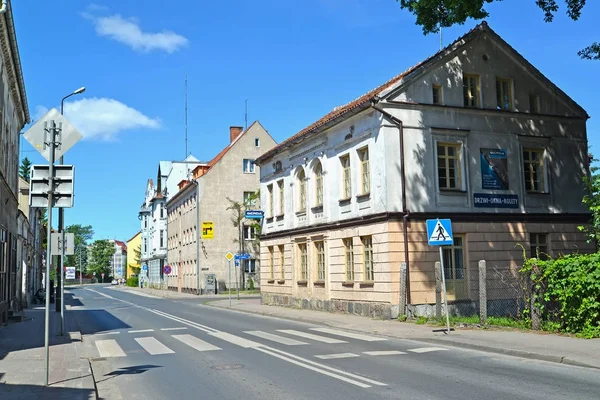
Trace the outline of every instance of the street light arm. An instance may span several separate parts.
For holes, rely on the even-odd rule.
[[[78,89],[69,94],[61,99],[61,115],[63,115],[64,103],[65,100],[70,97],[85,92],[86,88],[84,87],[82,87]]]

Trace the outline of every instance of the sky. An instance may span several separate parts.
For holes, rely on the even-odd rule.
[[[60,108],[60,99],[85,85],[86,91],[65,101],[65,117],[85,136],[65,154],[65,163],[75,165],[75,206],[65,211],[66,224],[92,225],[96,239],[128,240],[139,231],[138,211],[143,202],[148,178],[156,179],[159,161],[185,159],[185,75],[188,81],[188,152],[201,160],[210,160],[229,143],[229,126],[245,124],[245,101],[248,105],[248,126],[257,119],[279,143],[340,105],[345,104],[440,50],[438,34],[424,36],[414,17],[394,0],[229,0],[219,1],[109,0],[93,3],[80,0],[12,0],[13,12],[29,108],[34,123],[50,108]],[[600,146],[600,101],[596,98],[600,61],[580,60],[576,51],[600,39],[595,16],[600,15],[600,2],[588,2],[578,22],[568,19],[563,2],[553,24],[546,23],[534,0],[505,0],[488,6],[488,25],[590,114],[588,136],[592,152]],[[479,23],[471,20],[465,24],[443,30],[445,46]],[[25,139],[21,140],[21,158],[27,157],[35,163],[47,163]]]

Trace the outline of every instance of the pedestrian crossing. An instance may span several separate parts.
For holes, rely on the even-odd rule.
[[[186,333],[187,327],[170,327],[158,329],[136,329],[98,333],[94,335],[90,335],[98,356],[104,358],[111,358],[124,357],[131,353],[137,353],[144,352],[152,356],[166,356],[182,350],[182,343],[186,348],[201,352],[210,352],[221,351],[225,342],[244,348],[267,348],[274,343],[280,345],[293,347],[316,345],[324,343],[330,345],[341,345],[333,347],[338,350],[345,349],[354,341],[370,343],[375,342],[386,342],[387,338],[329,328],[310,328],[306,330],[286,329],[280,329],[272,331],[253,330],[245,331],[238,335],[219,331]],[[326,354],[315,354],[314,357],[323,360],[331,360],[362,357],[379,357],[402,356],[409,354],[421,354],[449,350],[441,347],[413,347],[415,348],[376,350],[357,352],[333,352]]]

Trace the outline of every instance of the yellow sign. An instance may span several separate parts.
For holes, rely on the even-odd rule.
[[[202,239],[213,239],[214,237],[214,223],[212,222],[202,222],[202,236],[201,234]]]
[[[234,255],[230,252],[229,251],[226,255],[226,259],[229,261],[231,261],[234,257]]]

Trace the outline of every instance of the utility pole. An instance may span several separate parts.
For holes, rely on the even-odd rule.
[[[187,70],[185,73],[185,155],[184,159],[187,158],[188,154],[188,109],[187,88]]]

